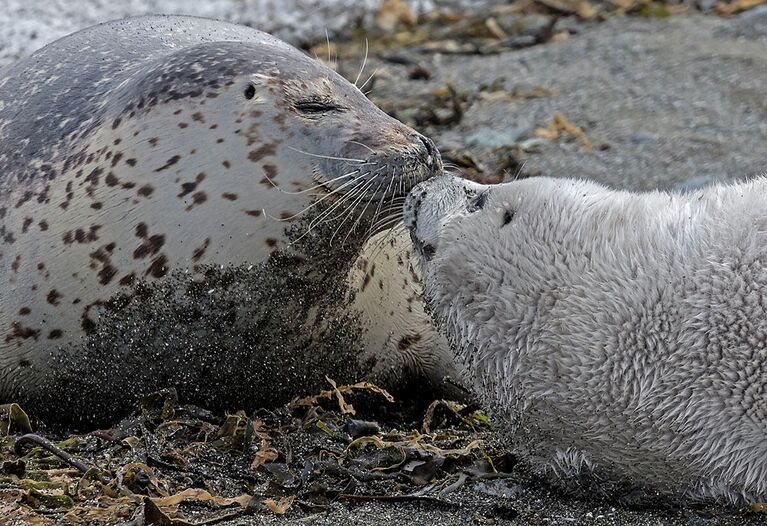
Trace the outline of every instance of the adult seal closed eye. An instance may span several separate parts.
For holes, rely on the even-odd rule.
[[[328,68],[281,41],[250,28],[196,17],[138,17],[94,26],[60,40],[0,72],[0,393],[4,400],[33,400],[41,408],[60,400],[67,407],[57,415],[66,419],[77,410],[93,414],[119,408],[148,390],[174,385],[185,399],[229,408],[279,402],[312,388],[328,374],[352,379],[369,376],[390,384],[418,378],[436,382],[450,372],[444,340],[434,332],[419,303],[417,276],[399,249],[402,235],[376,228],[396,217],[409,187],[441,171],[441,157],[431,141],[381,112],[353,85]],[[386,274],[406,276],[404,287],[379,286],[378,279]]]
[[[407,201],[405,220],[421,256],[427,299],[444,332],[454,341],[458,359],[472,372],[474,389],[506,420],[516,446],[535,467],[559,481],[598,482],[601,489],[624,491],[627,485],[645,489],[644,494],[721,500],[738,504],[767,499],[767,199],[767,179],[710,187],[686,194],[634,193],[611,190],[592,182],[538,178],[489,187],[447,177],[422,183],[413,189]]]

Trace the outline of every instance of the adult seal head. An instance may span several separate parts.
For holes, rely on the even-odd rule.
[[[0,398],[35,401],[44,408],[61,399],[66,419],[77,409],[94,415],[120,407],[145,391],[173,385],[188,400],[229,407],[279,402],[319,386],[326,374],[351,380],[372,376],[390,384],[412,379],[440,380],[446,373],[444,341],[433,331],[413,291],[419,286],[406,257],[398,252],[402,237],[376,227],[397,214],[408,188],[442,170],[439,154],[431,141],[381,112],[353,85],[317,61],[265,33],[236,25],[191,17],[141,17],[102,24],[61,39],[0,73],[0,383]],[[384,289],[366,266],[369,260],[379,274],[405,275],[407,283],[384,302]],[[360,295],[355,292],[373,280],[375,287]],[[385,302],[387,311],[366,312]],[[363,245],[376,232],[379,242]]]
[[[767,180],[763,178],[729,186],[718,185],[686,194],[651,193],[641,194],[611,190],[591,182],[538,178],[487,187],[449,177],[419,184],[408,197],[405,220],[421,256],[427,300],[443,331],[454,341],[458,357],[474,375],[473,388],[507,420],[516,443],[532,464],[561,480],[602,481],[602,487],[625,482],[646,489],[646,494],[718,499],[739,503],[767,499],[767,241]]]

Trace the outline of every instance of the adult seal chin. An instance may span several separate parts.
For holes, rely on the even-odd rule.
[[[685,194],[620,192],[590,182],[539,178],[488,187],[445,176],[415,186],[405,205],[405,219],[422,262],[427,300],[444,333],[455,343],[457,358],[472,373],[474,390],[505,420],[516,445],[532,465],[561,483],[599,481],[598,488],[613,491],[636,485],[650,495],[722,500],[739,504],[767,499],[767,374],[764,364],[767,351],[767,248],[767,180],[763,178],[729,186],[717,185]]]
[[[381,112],[353,85],[317,61],[269,35],[242,26],[191,17],[138,17],[95,26],[59,40],[0,73],[0,314],[0,398],[24,401],[61,419],[107,418],[150,390],[173,386],[183,399],[228,408],[278,403],[322,385],[326,374],[339,380],[375,379],[394,387],[405,380],[439,382],[451,369],[444,346],[411,293],[413,288],[378,288],[373,300],[361,292],[357,259],[366,257],[382,276],[411,265],[395,251],[403,232],[392,232],[408,189],[442,170],[440,155],[431,141]],[[364,246],[373,234],[386,237],[386,243]],[[402,346],[403,337],[420,343]]]

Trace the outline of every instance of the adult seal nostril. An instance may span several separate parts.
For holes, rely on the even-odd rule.
[[[431,165],[437,160],[439,154],[434,142],[430,139],[420,134],[416,134],[417,138],[423,145],[425,149],[426,159],[426,164]]]

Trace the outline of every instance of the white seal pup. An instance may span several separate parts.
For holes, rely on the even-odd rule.
[[[408,310],[416,277],[388,243],[382,249],[390,255],[364,254],[362,247],[377,223],[391,224],[409,187],[441,171],[441,157],[431,141],[380,111],[353,85],[322,64],[273,37],[250,28],[200,18],[159,16],[128,19],[94,26],[50,44],[27,59],[0,71],[0,338],[0,398],[17,400],[46,391],[66,406],[59,415],[110,399],[117,408],[121,396],[173,384],[194,400],[227,407],[284,401],[323,382],[325,373],[358,379],[374,372],[389,385],[420,378],[436,382],[449,370],[445,342],[433,329],[422,307]],[[369,259],[381,275],[405,275],[408,288],[397,288],[391,298],[366,266]],[[198,282],[185,269],[209,274],[205,295],[195,295]],[[251,266],[251,277],[222,269],[230,265]],[[52,368],[58,379],[41,387]],[[66,364],[51,360],[63,348]],[[207,318],[201,314],[209,308],[221,315]],[[372,243],[367,250],[380,252],[382,243]],[[387,242],[402,244],[393,234]]]
[[[427,303],[454,347],[458,359],[472,372],[474,389],[511,424],[512,438],[534,465],[565,478],[627,482],[648,490],[650,494],[741,503],[767,499],[767,179],[711,187],[684,194],[618,192],[590,182],[539,177],[490,187],[446,176],[414,187],[405,206],[405,221],[421,257]]]

